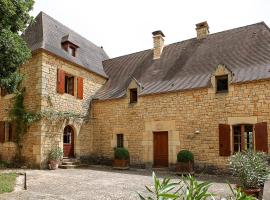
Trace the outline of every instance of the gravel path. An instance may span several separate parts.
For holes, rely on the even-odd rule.
[[[24,191],[14,192],[7,194],[0,195],[0,199],[31,200],[69,200],[73,199],[84,200],[113,200],[120,199],[125,200],[138,199],[137,191],[141,193],[145,191],[144,185],[151,185],[152,182],[151,171],[132,171],[134,170],[126,171],[115,171],[108,169],[92,168],[90,169],[59,169],[54,171],[44,170],[31,170],[27,171],[27,180],[28,190]],[[211,187],[211,191],[224,195],[229,194],[229,189],[225,182],[225,178],[224,177],[206,176],[198,178],[201,180],[207,180],[215,183]],[[170,176],[176,178],[176,177],[171,174],[167,174],[167,172],[158,172],[158,177]]]

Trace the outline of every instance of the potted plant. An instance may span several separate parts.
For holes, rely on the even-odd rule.
[[[269,166],[268,166],[266,154],[265,154],[261,152],[255,152],[251,150],[249,150],[245,152],[239,152],[234,155],[230,158],[230,167],[232,171],[233,175],[237,176],[239,180],[239,185],[236,186],[239,188],[248,195],[253,195],[253,196],[258,198],[261,188],[264,184],[267,179],[270,172]]]
[[[57,169],[60,161],[62,159],[63,153],[62,149],[59,147],[54,147],[54,149],[53,147],[49,153],[48,160],[49,169],[51,170],[53,170]]]
[[[115,148],[114,153],[114,157],[113,168],[118,169],[128,169],[129,167],[129,153],[127,149],[123,148]]]
[[[179,174],[194,174],[194,157],[192,153],[190,151],[186,150],[181,150],[177,155],[176,172]]]

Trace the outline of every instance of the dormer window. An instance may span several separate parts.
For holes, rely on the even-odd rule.
[[[130,89],[130,103],[137,103],[138,97],[137,88],[133,88],[135,89]]]
[[[228,75],[225,75],[221,76],[216,76],[216,93],[224,93],[228,92]]]
[[[78,47],[77,46],[72,44],[73,43],[65,42],[63,43],[62,44],[62,48],[67,52],[74,57],[76,57],[76,50]]]

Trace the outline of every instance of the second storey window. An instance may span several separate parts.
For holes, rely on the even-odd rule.
[[[65,93],[69,94],[74,96],[74,82],[75,84],[74,80],[74,76],[73,76],[66,74],[65,77]]]
[[[216,79],[216,91],[217,93],[221,93],[228,92],[228,75],[224,75],[226,76],[217,76]]]
[[[136,103],[137,102],[138,96],[137,89],[136,88],[134,89],[130,89],[130,103]]]
[[[69,94],[73,96],[75,96],[79,99],[83,99],[84,89],[83,91],[84,82],[82,77],[77,77],[68,73],[61,69],[58,69],[57,76],[57,92],[60,94],[65,94],[63,93]]]
[[[124,135],[122,134],[117,134],[117,148],[123,148],[124,146]]]

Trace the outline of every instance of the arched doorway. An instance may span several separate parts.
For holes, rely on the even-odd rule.
[[[72,127],[68,125],[64,128],[63,141],[63,147],[64,157],[74,157],[74,131]]]

